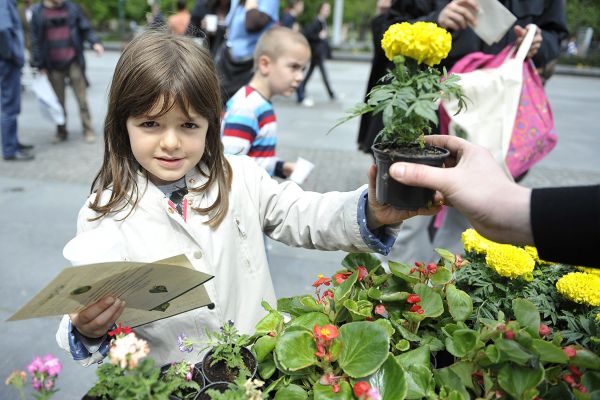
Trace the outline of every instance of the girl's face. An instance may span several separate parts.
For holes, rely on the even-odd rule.
[[[154,119],[147,116],[157,114],[161,109],[162,104],[157,104],[145,115],[130,117],[125,121],[133,154],[138,163],[148,172],[150,181],[157,185],[162,185],[177,181],[198,164],[204,152],[208,123],[207,119],[190,110],[188,118],[176,103],[167,113]]]

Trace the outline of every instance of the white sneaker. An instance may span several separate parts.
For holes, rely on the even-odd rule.
[[[314,102],[313,100],[309,98],[305,98],[302,102],[302,105],[306,107],[313,107],[315,103]]]

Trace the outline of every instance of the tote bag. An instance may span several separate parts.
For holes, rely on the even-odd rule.
[[[504,167],[514,177],[521,175],[553,149],[557,142],[557,138],[551,110],[539,77],[531,61],[525,61],[535,35],[536,26],[530,26],[526,35],[516,54],[514,45],[508,46],[496,56],[479,52],[470,54],[458,61],[450,71],[461,77],[460,84],[468,98],[467,109],[457,114],[458,102],[453,99],[443,101],[440,110],[440,130],[443,134],[447,133],[465,137],[470,141],[488,149],[500,165]]]
[[[39,108],[43,116],[56,125],[65,125],[65,119],[64,110],[57,97],[46,75],[39,73],[32,80],[31,88],[36,96]]]

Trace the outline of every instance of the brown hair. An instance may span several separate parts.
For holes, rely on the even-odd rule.
[[[262,35],[257,43],[254,54],[254,62],[256,66],[260,57],[264,55],[275,61],[279,56],[286,54],[286,51],[292,43],[304,45],[307,49],[311,49],[308,42],[304,35],[289,28],[281,26],[277,26],[270,29]]]
[[[209,52],[190,38],[170,34],[165,31],[148,31],[133,40],[127,45],[116,66],[110,89],[108,107],[104,127],[104,156],[102,165],[92,184],[92,192],[101,192],[109,188],[111,192],[109,202],[101,202],[101,195],[97,196],[89,207],[100,214],[97,219],[111,212],[119,212],[131,204],[131,209],[125,218],[133,211],[140,199],[136,179],[140,167],[133,155],[125,122],[129,117],[142,115],[150,110],[157,104],[162,103],[161,109],[155,117],[163,116],[176,104],[184,111],[192,109],[209,121],[204,154],[196,167],[199,172],[208,178],[207,183],[192,191],[201,192],[216,183],[219,192],[215,202],[206,208],[193,209],[203,215],[211,214],[208,224],[212,227],[218,226],[226,214],[229,204],[229,190],[231,186],[232,170],[224,156],[220,133],[221,102],[218,78]],[[199,169],[202,162],[209,168]]]

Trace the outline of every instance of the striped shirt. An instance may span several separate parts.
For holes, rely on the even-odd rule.
[[[71,41],[70,33],[68,23],[69,14],[66,6],[55,8],[50,8],[44,7],[43,12],[46,28],[46,36],[49,48],[49,66],[51,69],[64,70],[68,68],[76,55],[75,49]]]
[[[276,119],[271,102],[266,99],[257,91],[249,86],[244,86],[235,93],[227,102],[222,125],[222,139],[226,154],[239,154],[251,157],[272,176],[281,169],[283,162],[276,157],[275,150],[277,142],[276,127]]]

